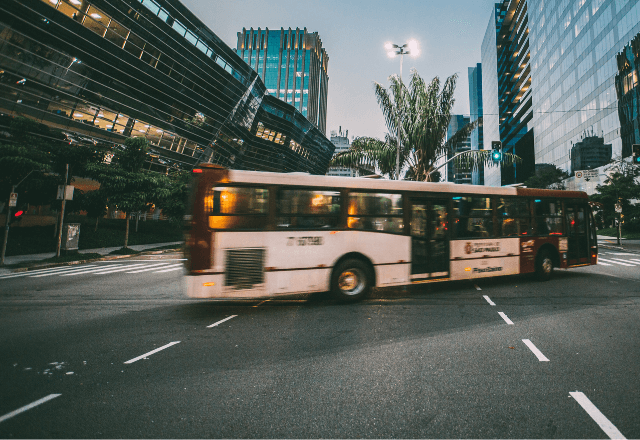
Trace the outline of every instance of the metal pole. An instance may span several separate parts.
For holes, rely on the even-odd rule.
[[[63,193],[61,209],[59,225],[60,225],[57,243],[56,257],[60,257],[61,248],[61,244],[63,225],[64,215],[65,211],[66,195],[66,190],[69,170],[69,166],[70,165],[66,164],[66,170],[64,184],[63,189]]]
[[[5,256],[8,238],[11,210],[10,203],[7,206],[7,211],[5,229],[4,237],[0,259],[0,266],[4,266],[5,260]],[[11,193],[15,192],[16,185],[13,185],[12,188]]]
[[[400,140],[401,134],[402,114],[398,119],[397,147],[396,168],[396,180],[399,180],[399,174],[400,170],[399,169],[401,141]],[[400,48],[400,86],[401,86],[400,90],[402,93],[402,75],[403,57],[404,53],[402,48]],[[400,108],[401,112],[404,109]]]

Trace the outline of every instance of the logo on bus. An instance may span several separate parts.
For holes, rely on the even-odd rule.
[[[498,242],[494,243],[479,243],[474,246],[471,242],[467,242],[465,246],[465,252],[466,254],[490,252],[500,252],[500,245]]]

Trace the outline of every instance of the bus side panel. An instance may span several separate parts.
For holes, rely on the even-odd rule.
[[[470,279],[495,276],[519,274],[520,268],[520,238],[510,238],[454,240],[450,242],[451,256],[451,275],[450,279],[455,280]]]

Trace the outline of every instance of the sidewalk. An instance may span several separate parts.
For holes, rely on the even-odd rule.
[[[640,253],[640,240],[636,239],[629,239],[621,238],[620,243],[622,244],[618,246],[616,237],[603,236],[599,235],[597,236],[599,248],[600,247],[604,248],[622,250],[636,253]]]
[[[9,256],[5,257],[5,264],[10,265],[27,262],[36,262],[50,258],[55,257],[56,253],[51,251],[50,253],[32,254],[27,255]],[[178,245],[183,243],[181,240],[176,242],[160,243],[141,245],[131,245],[127,247],[137,251],[143,251],[149,249],[172,245]],[[84,249],[79,251],[79,254],[90,253],[97,253],[105,256],[116,250],[120,249],[121,245],[116,247],[112,247],[92,249]],[[0,274],[7,273],[13,269],[4,268],[0,268]]]

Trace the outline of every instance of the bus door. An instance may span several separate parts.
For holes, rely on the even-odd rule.
[[[567,256],[569,265],[584,264],[589,262],[589,238],[587,233],[588,211],[586,205],[568,202],[566,206],[567,234],[568,238],[568,247]]]
[[[445,277],[449,276],[449,251],[447,213],[447,199],[412,199],[411,204],[411,226],[412,248],[411,279],[416,280],[428,278]]]

